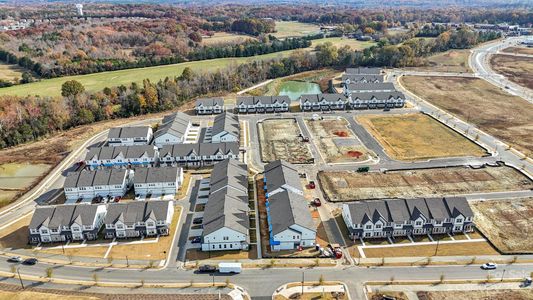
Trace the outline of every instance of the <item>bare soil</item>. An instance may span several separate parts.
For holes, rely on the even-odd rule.
[[[442,291],[418,292],[417,295],[419,299],[436,300],[506,300],[510,299],[517,300],[528,300],[533,299],[533,294],[530,289],[520,290],[491,290],[485,289],[487,290],[463,291]]]
[[[533,55],[533,48],[523,47],[508,47],[510,48],[503,49],[502,52],[518,54]]]
[[[457,167],[430,169],[408,170],[399,171],[360,173],[349,171],[327,171],[319,172],[318,178],[326,196],[330,201],[338,202],[369,199],[378,199],[399,197],[408,198],[437,195],[466,194],[481,192],[491,192],[525,190],[533,188],[533,182],[518,171],[509,167],[503,166],[501,167],[488,167],[477,169],[465,167]]]
[[[523,199],[501,200],[492,200],[488,201],[471,203],[471,207],[475,214],[475,222],[477,227],[501,252],[510,254],[513,253],[533,253],[533,233],[531,229],[533,228],[533,198],[525,198]]]
[[[356,162],[368,160],[370,158],[375,157],[375,154],[368,150],[347,126],[348,122],[344,119],[338,119],[329,118],[315,121],[311,119],[305,119],[306,124],[313,136],[312,140],[316,145],[325,161],[329,163],[333,163]]]
[[[309,163],[313,163],[313,157],[309,147],[308,143],[303,142],[299,136],[301,132],[296,120],[294,119],[267,119],[257,125],[258,129],[261,151],[261,157],[263,162],[270,162],[279,159],[298,164]]]
[[[496,72],[505,76],[511,81],[528,88],[533,90],[533,57],[525,57],[506,55],[493,55],[490,60],[491,66]]]
[[[465,242],[463,243],[442,244],[426,245],[407,246],[376,248],[365,248],[364,251],[365,255],[370,258],[391,257],[420,257],[443,256],[454,256],[477,255],[498,255],[499,253],[487,242]]]
[[[357,116],[357,121],[363,125],[380,143],[388,154],[395,159],[409,161],[445,157],[474,156],[482,156],[487,154],[485,150],[456,132],[425,114],[408,114],[404,115],[395,115],[387,116],[373,115]]]
[[[471,124],[513,146],[527,155],[531,154],[533,150],[533,105],[520,97],[513,96],[504,91],[481,79],[473,78],[403,76],[400,82],[408,89],[422,98],[455,115]]]

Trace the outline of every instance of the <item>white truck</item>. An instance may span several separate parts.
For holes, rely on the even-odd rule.
[[[218,264],[219,273],[231,273],[236,274],[241,273],[242,269],[242,267],[241,263],[230,263],[222,262]]]

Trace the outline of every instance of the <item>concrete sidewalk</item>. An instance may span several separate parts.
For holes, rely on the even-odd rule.
[[[337,284],[327,285],[303,285],[303,294],[312,293],[347,293],[347,299],[350,299],[347,288],[342,282]],[[302,286],[300,285],[290,287],[286,287],[290,284],[286,284],[278,288],[273,295],[273,299],[276,296],[282,296],[288,299],[293,295],[302,293]],[[291,283],[291,285],[298,284],[296,283]]]

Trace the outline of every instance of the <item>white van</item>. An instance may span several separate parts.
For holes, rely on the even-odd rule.
[[[218,268],[220,273],[231,273],[236,274],[241,273],[242,269],[242,267],[241,263],[228,263],[222,262],[218,264]]]

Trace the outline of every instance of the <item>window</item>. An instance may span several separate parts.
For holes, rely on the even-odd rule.
[[[48,234],[48,230],[44,229],[42,229],[41,232],[43,234]]]
[[[421,226],[422,224],[422,222],[420,221],[416,221],[416,226]]]
[[[226,243],[225,245],[224,243],[224,249],[228,248],[227,247]]]
[[[234,248],[233,247],[232,248],[233,244],[230,244],[230,249]]]
[[[376,229],[381,229],[382,225],[380,224],[376,224]]]
[[[223,240],[227,241],[225,240],[229,240],[229,237],[225,236],[224,235]]]
[[[366,225],[365,229],[371,229],[372,227],[372,225]]]
[[[219,247],[220,250],[222,247],[222,245],[221,244],[218,245]]]

